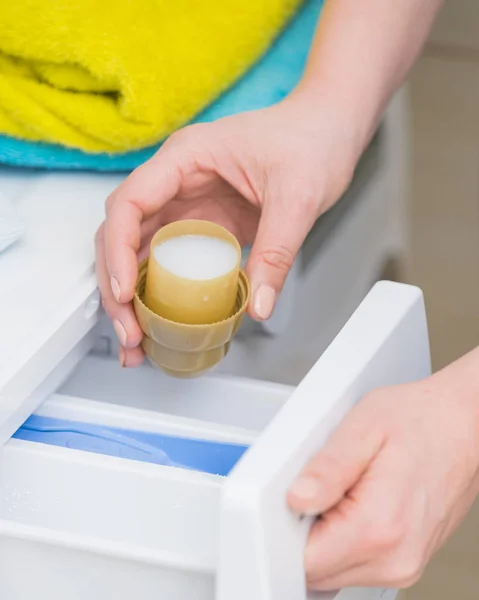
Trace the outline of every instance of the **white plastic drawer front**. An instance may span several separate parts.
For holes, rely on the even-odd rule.
[[[61,389],[61,394],[49,399],[36,414],[88,423],[244,443],[254,443],[227,478],[176,468],[17,439],[13,439],[0,449],[0,600],[28,600],[35,596],[52,600],[132,600],[307,600],[302,559],[309,524],[300,524],[286,507],[285,496],[288,485],[362,395],[376,386],[418,379],[429,373],[429,354],[422,296],[418,289],[384,282],[375,287],[304,381],[296,389],[215,376],[187,382],[174,381],[146,366],[133,370],[122,370],[116,361],[90,356]],[[320,596],[325,600],[393,600],[395,591],[358,589]]]
[[[310,457],[321,448],[350,409],[370,390],[382,386],[403,383],[425,377],[430,373],[429,343],[422,293],[417,288],[385,282],[376,285],[328,349],[292,395],[284,407],[233,471],[223,488],[218,575],[216,600],[303,600],[307,598],[303,565],[303,553],[310,524],[301,523],[287,509],[285,498],[289,486]],[[337,600],[390,600],[395,592],[386,590],[343,590]]]

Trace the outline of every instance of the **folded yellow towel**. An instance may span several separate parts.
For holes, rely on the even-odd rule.
[[[55,143],[92,152],[124,152],[154,144],[191,119],[244,73],[263,54],[302,0],[0,0],[0,133],[28,140]]]

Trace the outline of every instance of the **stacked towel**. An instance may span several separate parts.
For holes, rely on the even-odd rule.
[[[80,0],[19,0],[0,3],[0,132],[20,139],[55,143],[92,152],[118,153],[145,147],[158,142],[174,130],[187,122],[248,69],[269,46],[280,30],[294,13],[301,0]]]
[[[265,55],[236,83],[204,111],[196,113],[193,122],[211,121],[234,113],[266,107],[279,101],[293,89],[301,77],[314,33],[315,28],[324,0],[308,0],[284,31],[276,40]],[[47,168],[86,169],[116,171],[131,170],[149,158],[158,149],[158,144],[127,153],[108,150],[103,152],[85,152],[80,149],[42,142],[34,143],[14,137],[0,135],[0,163]],[[8,80],[0,65],[0,88]],[[1,121],[3,97],[0,91],[0,133],[2,130]],[[73,95],[71,91],[63,90],[67,98]],[[5,7],[0,7],[0,12],[5,11]],[[56,93],[62,91],[51,88]]]

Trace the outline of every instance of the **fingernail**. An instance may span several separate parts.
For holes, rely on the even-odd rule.
[[[314,500],[320,495],[322,491],[322,487],[319,482],[315,479],[311,477],[299,477],[293,484],[290,489],[290,494],[295,496],[298,500],[307,501]],[[303,510],[303,514],[306,516],[312,516],[308,515],[307,511]]]
[[[275,302],[276,294],[275,290],[269,286],[265,285],[260,285],[255,294],[254,303],[254,311],[259,318],[263,320],[267,320],[271,316],[274,306]]]
[[[113,294],[117,302],[120,302],[120,287],[118,282],[115,277],[111,277],[111,281],[110,281]]]
[[[126,357],[125,351],[123,347],[120,347],[119,350],[119,360],[121,367],[125,367],[125,363]]]
[[[127,340],[127,336],[125,328],[123,326],[120,321],[114,319],[113,324],[114,328],[117,336],[122,346],[126,346]]]

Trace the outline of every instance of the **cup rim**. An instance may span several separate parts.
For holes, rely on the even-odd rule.
[[[227,228],[214,222],[203,219],[185,219],[174,221],[161,227],[154,235],[151,240],[149,248],[150,257],[156,248],[168,240],[189,235],[197,235],[211,237],[225,241],[235,248],[237,256],[234,266],[227,272],[217,277],[204,279],[194,280],[200,282],[207,282],[211,280],[226,276],[240,268],[243,256],[242,248],[237,238]],[[157,261],[158,268],[168,273],[170,276],[179,280],[185,280],[185,278],[171,271]],[[209,231],[199,231],[204,229]]]

